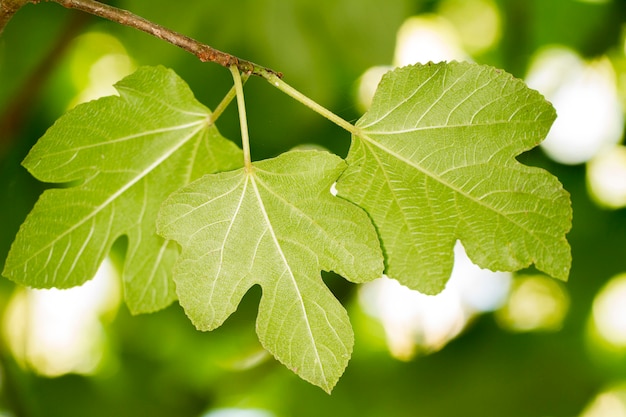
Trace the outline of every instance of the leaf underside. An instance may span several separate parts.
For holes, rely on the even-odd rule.
[[[244,169],[205,176],[172,195],[164,204],[157,222],[159,233],[180,243],[182,247],[181,258],[174,271],[179,301],[198,329],[210,330],[220,326],[235,309],[251,285],[260,284],[262,293],[257,321],[257,332],[262,345],[285,365],[303,378],[329,392],[344,371],[352,351],[353,335],[346,311],[323,283],[319,269],[335,271],[353,282],[362,282],[381,277],[383,266],[382,254],[376,233],[366,213],[354,205],[331,195],[329,189],[345,167],[343,159],[325,152],[311,151],[291,151],[276,158],[256,163],[250,173]]]
[[[435,294],[443,289],[452,269],[454,243],[460,239],[473,262],[493,270],[517,270],[532,265],[556,278],[567,279],[572,256],[564,235],[569,231],[572,216],[569,197],[556,178],[543,170],[522,165],[514,158],[542,141],[556,116],[553,108],[543,97],[506,73],[489,67],[466,63],[414,65],[389,72],[378,87],[370,110],[358,121],[347,160],[320,151],[291,151],[243,170],[241,150],[220,135],[212,123],[210,111],[196,101],[186,84],[169,69],[144,67],[115,85],[120,94],[81,105],[58,120],[33,148],[22,164],[39,180],[66,186],[45,191],[20,229],[5,264],[3,275],[17,282],[40,288],[78,286],[91,278],[115,241],[124,235],[129,239],[123,275],[126,302],[133,313],[157,311],[177,298],[198,330],[211,330],[221,325],[236,309],[245,293],[257,283],[262,289],[256,330],[263,346],[300,377],[330,392],[346,367],[352,351],[353,335],[346,311],[321,280],[320,270],[334,271],[353,282],[367,282],[385,274],[420,292]],[[339,198],[328,191],[336,180]]]
[[[3,274],[14,281],[38,288],[66,288],[79,285],[92,278],[116,239],[125,234],[129,239],[123,275],[126,302],[133,313],[156,311],[170,304],[176,298],[171,272],[179,251],[175,243],[156,235],[155,220],[161,202],[172,192],[206,173],[241,167],[241,152],[234,144],[224,139],[210,122],[210,111],[196,101],[188,87],[173,71],[160,67],[144,67],[115,85],[120,95],[107,97],[78,106],[59,119],[30,151],[23,164],[37,179],[47,182],[70,184],[66,187],[45,191],[21,227],[9,253]]]
[[[559,279],[567,279],[571,261],[570,248],[564,236],[570,228],[572,214],[568,195],[556,178],[543,170],[522,165],[514,157],[536,146],[543,140],[555,118],[555,110],[540,94],[526,87],[524,83],[495,68],[467,63],[452,62],[404,67],[387,73],[378,87],[370,109],[357,123],[359,133],[354,136],[347,160],[348,168],[337,183],[338,195],[356,203],[369,213],[378,231],[385,255],[387,275],[410,287],[432,295],[443,289],[452,269],[454,244],[459,238],[471,259],[480,266],[494,270],[513,271],[535,264],[537,268]]]

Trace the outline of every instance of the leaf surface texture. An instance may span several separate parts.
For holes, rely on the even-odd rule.
[[[229,315],[235,311],[243,296],[252,285],[260,284],[262,293],[257,321],[257,332],[262,345],[288,367],[304,379],[330,391],[345,369],[352,351],[353,335],[346,311],[324,284],[319,269],[335,272],[354,282],[365,282],[382,276],[383,263],[378,237],[366,213],[358,207],[331,194],[330,187],[346,166],[343,159],[325,152],[311,151],[292,151],[270,160],[256,162],[250,172],[244,169],[205,176],[172,195],[163,205],[158,222],[159,232],[168,238],[178,241],[183,248],[180,260],[174,271],[179,301],[198,329],[210,330],[220,326]]]
[[[30,151],[23,164],[35,177],[44,182],[59,183],[67,186],[45,191],[21,227],[9,253],[3,274],[17,282],[40,288],[66,288],[79,285],[92,278],[114,242],[121,236],[127,236],[127,251],[123,275],[126,302],[133,313],[156,311],[166,306],[176,298],[171,271],[179,251],[174,242],[169,242],[156,234],[155,221],[160,204],[169,194],[205,173],[236,168],[241,165],[241,153],[238,147],[222,137],[211,122],[210,111],[196,100],[186,84],[173,71],[160,67],[143,67],[115,85],[120,95],[107,97],[77,106],[59,119]]]
[[[571,225],[571,210],[569,196],[555,177],[541,169],[523,165],[514,158],[543,141],[555,117],[555,110],[540,94],[526,87],[523,82],[495,68],[473,64],[452,62],[404,67],[387,73],[377,88],[370,110],[356,123],[359,133],[354,136],[347,160],[348,168],[336,184],[339,195],[358,204],[371,216],[380,236],[386,261],[386,274],[413,288],[432,295],[443,289],[452,269],[454,244],[459,238],[471,259],[481,267],[507,271],[518,270],[533,264],[539,269],[557,278],[567,279],[571,260],[570,249],[565,236]]]

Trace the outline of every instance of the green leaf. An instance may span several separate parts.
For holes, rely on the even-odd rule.
[[[212,123],[209,110],[196,101],[188,87],[173,71],[160,67],[144,67],[115,85],[121,96],[107,97],[78,106],[59,119],[33,147],[23,164],[38,180],[55,183],[66,183],[67,187],[45,191],[21,227],[9,253],[3,275],[17,282],[40,288],[65,288],[79,285],[92,278],[114,242],[124,234],[129,240],[123,275],[126,302],[133,313],[156,311],[168,305],[176,298],[171,272],[179,250],[174,242],[168,242],[156,234],[155,219],[161,203],[169,194],[205,173],[236,168],[241,165],[241,152],[235,145],[222,137]]]
[[[320,276],[320,269],[336,272],[354,282],[364,282],[382,276],[383,262],[378,237],[366,213],[354,205],[331,195],[330,187],[346,166],[343,159],[325,152],[311,151],[290,151],[274,159],[254,163],[250,173],[244,169],[205,176],[174,194],[164,202],[157,223],[159,233],[180,243],[183,249],[174,273],[179,301],[196,327],[202,330],[210,330],[220,326],[237,307],[243,296],[252,285],[259,284],[263,290],[257,322],[257,332],[262,345],[289,368],[306,380],[330,392],[346,366],[352,351],[353,335],[346,311],[324,284]]]
[[[536,146],[545,136],[555,118],[555,110],[540,94],[527,88],[523,82],[495,68],[473,64],[452,62],[404,67],[388,73],[380,83],[369,111],[359,120],[347,160],[349,166],[337,184],[338,194],[364,208],[369,214],[378,230],[386,260],[386,274],[406,285],[425,293],[433,294],[442,290],[451,272],[455,241],[460,239],[471,259],[480,266],[494,270],[514,271],[535,264],[537,268],[557,278],[567,279],[571,260],[570,249],[565,236],[571,225],[570,197],[555,177],[541,169],[524,166],[515,159],[517,155]]]

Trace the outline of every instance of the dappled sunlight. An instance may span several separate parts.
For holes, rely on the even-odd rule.
[[[358,107],[361,112],[367,111],[371,105],[375,91],[384,74],[394,68],[391,66],[376,66],[368,69],[359,79],[357,83],[356,102]]]
[[[72,54],[71,65],[72,80],[78,92],[70,104],[70,108],[87,101],[94,100],[104,96],[117,95],[117,91],[112,85],[134,71],[136,66],[121,43],[113,35],[97,32],[89,32],[79,37],[76,41],[76,46]]]
[[[362,286],[359,292],[359,301],[364,311],[381,322],[384,329],[388,347],[392,356],[404,360],[408,360],[418,353],[436,351],[442,348],[465,328],[471,318],[480,313],[490,311],[500,306],[506,297],[511,277],[509,273],[493,272],[478,267],[470,262],[461,244],[455,246],[455,263],[451,277],[443,292],[435,296],[428,296],[404,287],[396,281],[385,277]]]
[[[501,17],[497,6],[493,0],[444,0],[439,3],[438,13],[450,21],[453,25],[458,33],[458,37],[464,48],[470,55],[483,53],[493,48],[497,43],[501,36]]]
[[[543,275],[534,275],[530,276],[520,276],[515,279],[508,299],[505,305],[495,313],[500,326],[508,330],[523,332],[530,331],[556,331],[561,328],[569,308],[569,297],[564,287],[554,279]]]
[[[102,57],[92,65],[89,71],[89,81],[87,85],[70,104],[73,106],[85,102],[97,99],[101,97],[113,95],[118,95],[117,90],[112,86],[119,80],[133,72],[135,68],[129,57],[123,54],[109,54]]]
[[[211,411],[203,415],[202,417],[275,417],[275,414],[269,411],[258,409],[234,408],[224,408]]]
[[[0,36],[0,98],[5,105],[0,140],[7,143],[2,163],[3,231],[0,241],[5,276],[0,286],[0,417],[148,416],[241,417],[335,416],[626,417],[626,187],[626,120],[626,22],[622,0],[458,0],[334,1],[170,2],[86,2],[80,11],[61,1],[0,0],[0,27],[5,4],[25,3]],[[32,290],[27,285],[68,286],[91,276],[111,250],[97,277],[69,290]],[[460,237],[474,260],[513,272],[490,272],[473,264],[459,242]],[[427,291],[445,290],[430,296],[407,288],[390,276]]]
[[[411,17],[404,21],[397,33],[393,65],[372,67],[365,71],[358,81],[356,91],[356,101],[360,111],[364,112],[369,108],[375,91],[384,73],[394,68],[419,63],[450,61],[464,61],[471,60],[470,54],[479,54],[487,51],[496,45],[501,35],[501,20],[499,11],[493,0],[447,0],[440,3],[437,14],[423,14]]]
[[[360,111],[365,112],[370,107],[374,94],[383,75],[394,68],[419,63],[435,62],[455,60],[465,60],[470,59],[462,48],[458,34],[452,24],[441,16],[433,14],[426,14],[408,18],[398,30],[393,65],[384,65],[372,67],[366,70],[357,82],[356,95],[355,100]]]
[[[599,205],[610,208],[620,208],[626,206],[626,147],[619,145],[607,149],[594,157],[587,165],[587,183],[590,193],[593,198]]]
[[[626,385],[622,385],[606,390],[595,397],[585,409],[579,417],[626,417]]]
[[[577,164],[586,162],[605,149],[614,145],[621,140],[624,121],[623,111],[618,94],[615,72],[606,56],[593,61],[585,61],[572,50],[561,47],[552,47],[539,51],[532,60],[526,81],[530,87],[538,90],[554,105],[558,116],[547,137],[541,144],[544,151],[555,161],[566,164]]]
[[[622,274],[613,278],[599,291],[594,300],[593,305],[592,320],[595,331],[603,343],[608,345],[613,348],[626,349],[626,274]]]
[[[371,283],[365,284],[360,291],[360,302],[366,312],[380,321],[384,328],[387,344],[391,354],[398,359],[409,360],[420,350],[429,351],[435,351],[440,349],[450,340],[460,333],[469,318],[462,309],[458,296],[453,291],[445,291],[434,297],[424,295],[400,285],[397,281],[386,278],[382,278]]]
[[[24,366],[30,367],[40,374],[48,376],[57,376],[69,373],[89,374],[95,372],[102,359],[107,346],[101,320],[102,315],[116,311],[120,301],[117,272],[111,261],[107,257],[94,278],[81,286],[66,290],[36,290],[24,288],[16,291],[9,303],[3,325],[4,337],[17,360]]]
[[[437,62],[455,60],[465,60],[469,58],[462,48],[460,40],[456,31],[450,22],[441,16],[433,14],[429,15],[424,14],[407,19],[398,31],[395,53],[394,64],[399,67],[417,63]]]

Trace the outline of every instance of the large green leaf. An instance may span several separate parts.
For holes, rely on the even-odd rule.
[[[555,110],[540,94],[527,88],[524,83],[497,69],[474,64],[454,62],[411,66],[394,70],[385,76],[378,87],[371,108],[357,123],[359,133],[354,136],[347,160],[349,167],[337,183],[338,194],[358,204],[369,213],[379,233],[385,255],[387,275],[412,288],[431,294],[442,290],[451,272],[455,240],[460,239],[471,259],[480,266],[496,270],[512,271],[535,264],[538,269],[560,279],[567,279],[571,260],[570,250],[565,235],[571,224],[570,198],[556,178],[543,170],[522,165],[514,157],[536,146],[546,135],[555,117]]]
[[[35,287],[46,288],[51,287],[64,288],[79,285],[92,278],[114,241],[124,234],[128,237],[128,247],[123,276],[126,301],[132,312],[150,312],[164,307],[176,299],[171,270],[178,254],[177,244],[165,240],[156,234],[155,219],[161,203],[170,193],[206,173],[240,167],[241,152],[235,145],[222,137],[212,123],[209,110],[196,101],[188,87],[173,71],[160,67],[144,67],[115,85],[121,96],[107,97],[78,106],[59,119],[31,150],[23,164],[40,181],[70,184],[66,187],[45,191],[21,227],[9,253],[3,274],[14,281]]]
[[[273,159],[255,163],[250,172],[244,169],[205,176],[174,194],[164,202],[157,224],[159,233],[180,243],[183,249],[179,262],[175,268],[175,279],[179,301],[196,327],[202,330],[210,330],[220,326],[237,307],[244,294],[255,284],[260,284],[263,290],[257,322],[257,332],[264,347],[289,368],[308,381],[330,391],[344,370],[352,351],[353,335],[346,311],[324,284],[320,276],[320,269],[337,272],[353,282],[363,282],[382,276],[383,264],[378,237],[366,213],[354,205],[331,195],[329,188],[345,167],[343,159],[325,152],[311,151],[292,151]]]

